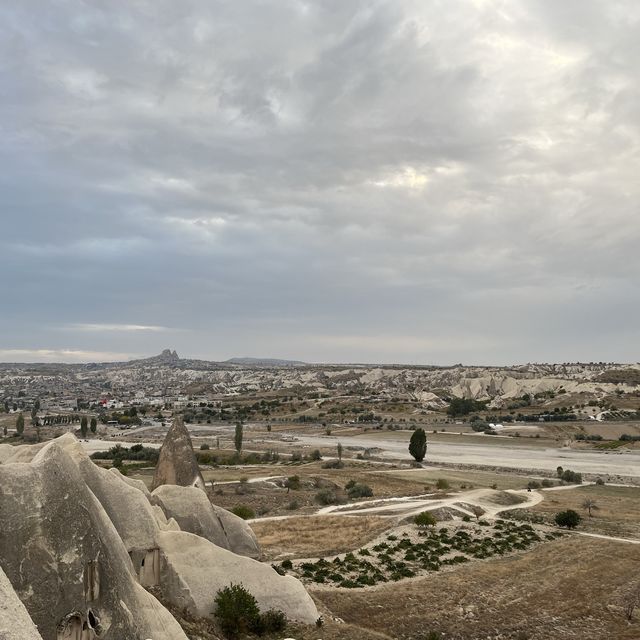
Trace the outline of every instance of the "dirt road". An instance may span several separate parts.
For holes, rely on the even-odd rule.
[[[466,441],[458,443],[428,443],[426,463],[451,463],[519,469],[533,469],[553,471],[559,466],[579,472],[607,476],[618,476],[640,477],[640,452],[633,451],[619,452],[610,452],[575,450],[564,448],[540,448],[509,446],[498,447],[487,444]],[[410,460],[407,433],[398,434],[398,439],[388,438],[381,439],[364,436],[356,436],[340,440],[344,446],[360,446],[366,448],[378,448],[382,452],[375,454],[383,457]],[[292,434],[300,444],[315,447],[337,446],[338,439],[334,437]]]

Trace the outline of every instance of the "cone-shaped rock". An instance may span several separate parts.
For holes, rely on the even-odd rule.
[[[181,416],[175,416],[161,448],[152,484],[152,490],[162,485],[168,484],[184,486],[195,486],[204,490],[204,483],[193,448],[189,433]]]

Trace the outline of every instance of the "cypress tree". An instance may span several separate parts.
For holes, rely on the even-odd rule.
[[[427,444],[427,438],[424,429],[418,428],[412,434],[409,445],[409,451],[413,458],[418,462],[422,462],[426,454]]]
[[[16,423],[16,429],[17,435],[22,436],[24,432],[24,417],[22,413],[20,413],[17,418]]]
[[[243,437],[243,426],[242,422],[237,422],[235,428],[235,449],[239,455],[242,449]]]

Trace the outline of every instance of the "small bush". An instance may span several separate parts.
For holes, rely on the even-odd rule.
[[[255,597],[240,584],[236,585],[232,584],[230,586],[218,591],[214,600],[215,607],[213,612],[224,632],[232,637],[242,633],[246,633],[254,628],[260,616],[259,609]]]
[[[287,478],[285,485],[288,490],[299,490],[301,487],[301,483],[299,475],[295,475]]]
[[[209,450],[210,448],[210,446],[208,444],[204,443],[200,446],[200,450],[204,451],[205,450]]]
[[[547,488],[552,487],[554,486],[554,482],[551,480],[546,478],[542,480],[542,487]]]
[[[322,459],[322,457],[321,453],[319,449],[316,449],[312,451],[310,455],[310,459],[314,461],[318,461]]]
[[[600,477],[598,477],[595,482],[595,484],[601,486],[605,484],[605,481]]]
[[[354,499],[373,496],[373,491],[370,486],[364,484],[354,483],[348,490],[348,496],[350,499]]]
[[[236,505],[231,511],[236,515],[245,520],[252,519],[255,517],[255,513],[249,506],[245,505]]]
[[[558,526],[565,527],[571,529],[575,528],[581,521],[581,516],[575,511],[570,509],[565,511],[560,512],[555,515],[555,521]]]
[[[426,511],[419,514],[414,517],[414,522],[417,526],[421,527],[434,526],[437,524],[437,520],[433,514],[427,511]]]
[[[344,465],[340,460],[334,459],[336,460],[330,460],[322,464],[322,468],[325,469],[340,469],[344,467]]]
[[[318,503],[324,505],[329,505],[337,503],[337,495],[332,489],[326,488],[321,490],[316,494],[315,499]]]
[[[298,500],[294,499],[289,502],[287,506],[288,510],[296,510],[300,508],[300,504]]]
[[[287,619],[285,613],[279,610],[271,609],[259,616],[257,623],[253,629],[259,636],[263,633],[274,633],[283,631],[287,625]]]
[[[292,561],[290,559],[286,559],[281,562],[281,567],[286,570],[291,570],[293,567]]]
[[[450,484],[448,480],[442,478],[438,478],[436,482],[436,488],[440,490],[446,490],[450,488]]]
[[[581,474],[567,469],[562,471],[561,478],[562,480],[569,483],[582,484],[582,478]]]
[[[532,480],[528,482],[527,488],[530,489],[538,489],[542,487],[541,483],[535,480]]]

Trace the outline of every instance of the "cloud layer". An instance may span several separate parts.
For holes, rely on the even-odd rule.
[[[71,0],[48,5],[29,0],[0,9],[1,217],[0,251],[1,347],[6,349],[149,354],[168,346],[193,357],[272,356],[318,361],[459,362],[502,363],[537,360],[636,360],[639,340],[640,138],[640,8],[635,0],[501,0],[265,2],[137,0],[99,5]]]

